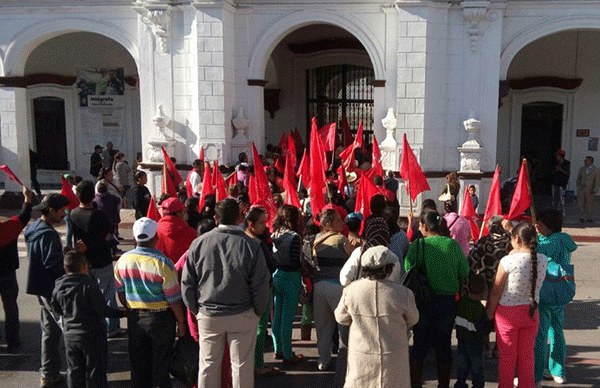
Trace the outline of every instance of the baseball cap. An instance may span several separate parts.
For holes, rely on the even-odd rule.
[[[161,203],[161,208],[163,212],[163,214],[173,214],[185,209],[185,207],[183,203],[179,199],[175,197],[172,197],[165,200]]]
[[[145,242],[151,240],[156,234],[158,226],[157,222],[147,217],[143,217],[135,221],[132,228],[132,232],[134,237],[137,242]]]
[[[33,207],[33,209],[42,211],[50,208],[59,209],[65,207],[69,205],[69,200],[64,196],[60,194],[55,193],[51,194],[45,196],[41,202],[37,205]]]
[[[379,245],[367,249],[363,254],[361,258],[361,265],[366,268],[374,269],[383,267],[389,264],[395,264],[394,255],[387,247]]]
[[[560,149],[558,150],[557,150],[556,154],[558,155],[565,156],[565,154],[566,154],[564,150]]]

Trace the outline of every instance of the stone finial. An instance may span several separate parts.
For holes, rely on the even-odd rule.
[[[397,123],[393,108],[390,107],[385,118],[381,120],[383,125],[386,129],[386,137],[380,146],[382,156],[381,156],[383,168],[387,170],[397,170],[397,143],[394,137],[394,133],[396,129]]]
[[[483,150],[481,146],[476,139],[482,126],[480,121],[474,118],[474,113],[470,112],[470,118],[464,121],[463,125],[468,134],[467,140],[458,150],[460,154],[460,172],[481,173],[481,162]]]
[[[158,105],[157,109],[157,113],[152,118],[153,124],[155,125],[156,129],[153,139],[158,140],[162,140],[167,139],[166,131],[168,126],[171,121],[164,113],[162,105]]]
[[[467,148],[481,148],[480,144],[477,142],[476,137],[478,135],[481,128],[481,121],[475,119],[471,117],[463,122],[464,127],[468,134],[467,140],[462,147]]]
[[[169,48],[169,44],[171,21],[172,14],[171,11],[171,1],[167,0],[146,0],[148,1],[137,0],[133,5],[133,9],[142,16],[142,21],[147,25],[152,28],[153,32],[159,40],[162,53],[167,53]]]
[[[478,47],[478,42],[481,35],[483,35],[483,30],[482,23],[488,16],[488,10],[490,5],[490,1],[470,1],[464,0],[461,4],[463,12],[463,16],[469,25],[467,32],[469,36],[472,52],[476,52]]]
[[[244,111],[244,107],[238,107],[235,117],[232,120],[232,124],[236,131],[235,137],[242,136],[247,139],[247,135],[246,132],[249,128],[250,120],[245,117]]]

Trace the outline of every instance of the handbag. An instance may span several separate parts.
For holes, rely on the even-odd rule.
[[[425,259],[425,243],[424,238],[421,238],[416,241],[417,245],[417,260],[418,264],[403,275],[401,282],[402,285],[410,289],[413,292],[417,308],[432,301],[431,287],[427,275]]]
[[[199,362],[199,345],[189,333],[177,339],[172,349],[171,358],[169,364],[169,371],[172,376],[184,383],[186,387],[192,387],[198,382]]]
[[[455,199],[454,195],[451,194],[449,184],[447,184],[446,187],[445,192],[440,195],[438,199],[441,202],[454,201]]]
[[[576,287],[574,279],[574,266],[570,264],[561,265],[549,260],[545,279],[540,290],[540,304],[551,306],[564,306],[574,299],[576,291]]]

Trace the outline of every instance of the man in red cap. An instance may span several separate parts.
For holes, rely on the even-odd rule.
[[[183,218],[185,207],[183,203],[176,197],[172,197],[162,201],[161,208],[163,216],[158,222],[158,227],[157,231],[158,241],[155,248],[161,251],[175,263],[179,260],[179,259],[187,250],[192,242],[197,236],[197,232],[186,223]]]
[[[556,162],[552,177],[552,190],[553,208],[562,212],[563,216],[566,216],[565,199],[565,192],[570,176],[570,161],[565,159],[565,150],[559,149],[556,153]]]

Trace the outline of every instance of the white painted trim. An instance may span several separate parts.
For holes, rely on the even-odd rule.
[[[556,19],[546,20],[528,27],[522,33],[518,35],[510,42],[507,45],[502,52],[500,60],[500,80],[506,80],[509,67],[512,61],[519,51],[529,44],[545,36],[558,32],[577,29],[598,29],[600,25],[600,15],[588,15],[586,16],[562,16]]]
[[[561,139],[561,148],[565,150],[568,154],[572,154],[571,149],[571,135],[573,132],[573,109],[575,90],[568,91],[554,88],[534,88],[522,91],[511,91],[511,98],[510,127],[508,133],[510,145],[510,151],[509,168],[508,172],[510,177],[517,170],[520,164],[521,135],[522,133],[522,105],[542,101],[557,103],[563,105],[563,117]]]
[[[349,32],[359,40],[365,48],[372,62],[376,79],[385,79],[384,62],[384,49],[381,43],[372,38],[376,35],[358,18],[352,15],[323,10],[298,11],[282,18],[271,26],[268,30],[263,33],[261,38],[251,54],[250,58],[248,79],[263,79],[265,75],[266,65],[273,51],[279,42],[286,36],[293,31],[305,26],[317,23],[324,23],[337,26]]]
[[[28,26],[14,36],[6,51],[3,76],[23,76],[27,59],[33,50],[41,43],[53,37],[70,32],[90,32],[105,36],[121,44],[131,55],[137,66],[139,55],[137,43],[137,38],[129,32],[113,24],[104,22],[81,18],[59,18]]]

